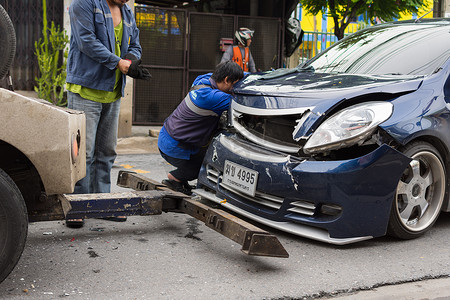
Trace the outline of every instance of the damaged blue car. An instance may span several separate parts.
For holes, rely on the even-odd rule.
[[[346,244],[389,234],[402,239],[410,239],[422,235],[432,227],[441,211],[450,212],[448,191],[450,151],[450,19],[429,19],[417,21],[387,23],[366,28],[345,38],[310,60],[294,69],[281,69],[247,76],[235,86],[234,97],[222,129],[211,142],[201,168],[195,193],[248,218],[275,228],[301,236],[334,244]]]

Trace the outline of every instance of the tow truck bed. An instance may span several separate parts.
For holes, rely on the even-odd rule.
[[[171,190],[166,186],[146,177],[132,172],[120,171],[118,176],[117,185],[123,187],[130,188],[135,191],[116,193],[92,194],[64,194],[59,197],[63,208],[65,217],[70,219],[87,218],[100,218],[116,216],[145,215],[158,215],[164,212],[172,212],[185,213],[205,223],[206,226],[227,237],[242,246],[241,250],[248,255],[278,257],[287,258],[289,255],[277,237],[223,210],[211,207],[209,202],[201,202],[198,196],[189,197],[184,194]]]

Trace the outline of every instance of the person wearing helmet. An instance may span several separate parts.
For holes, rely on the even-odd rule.
[[[232,47],[228,47],[222,56],[221,63],[226,61],[231,60],[235,61],[238,65],[240,65],[244,72],[256,72],[255,64],[249,48],[251,44],[254,32],[254,31],[247,28],[241,28],[235,32],[235,36],[238,44]]]

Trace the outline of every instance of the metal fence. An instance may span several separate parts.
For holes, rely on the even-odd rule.
[[[34,44],[42,35],[43,18],[42,15],[42,1],[30,0],[0,0],[0,5],[2,5],[8,13],[15,29],[16,35],[16,53],[14,61],[11,68],[11,74],[15,90],[34,90],[35,80],[39,73],[38,63],[35,54],[35,48]],[[56,25],[63,26],[63,1],[59,0],[47,0],[47,18],[50,25],[53,20]],[[5,81],[0,81],[0,87],[8,87]]]
[[[148,68],[153,77],[149,82],[136,80],[133,103],[133,125],[160,125],[182,100],[193,82],[198,75],[212,72],[221,59],[225,45],[233,41],[234,32],[240,27],[253,28],[255,32],[251,47],[251,52],[257,68],[263,70],[280,67],[282,61],[281,42],[283,34],[281,19],[191,12],[179,9],[167,9],[143,6],[136,6],[136,19],[137,25],[140,30],[140,39],[143,50],[142,60],[144,66]]]
[[[299,46],[298,55],[298,65],[313,57],[319,53],[323,51],[338,41],[337,37],[335,36],[333,32],[324,32],[304,31],[303,43]],[[352,30],[349,28],[345,34],[345,36],[351,34],[358,29]]]
[[[317,32],[305,31],[304,34],[303,41],[299,48],[299,64],[311,58],[324,50],[339,40],[337,38],[333,33],[327,32]]]

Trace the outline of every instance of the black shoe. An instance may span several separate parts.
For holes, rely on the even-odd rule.
[[[84,219],[66,219],[66,226],[70,228],[79,228],[83,227],[84,223]]]
[[[191,185],[187,182],[183,182],[183,187],[184,185],[185,189],[189,191],[190,194],[191,192],[190,196],[191,194],[192,196],[192,190],[196,188],[196,186],[195,185]]]
[[[191,195],[192,194],[190,187],[187,182],[178,182],[173,180],[167,179],[165,179],[161,181],[164,184],[169,188],[175,191],[180,192],[187,195]]]

